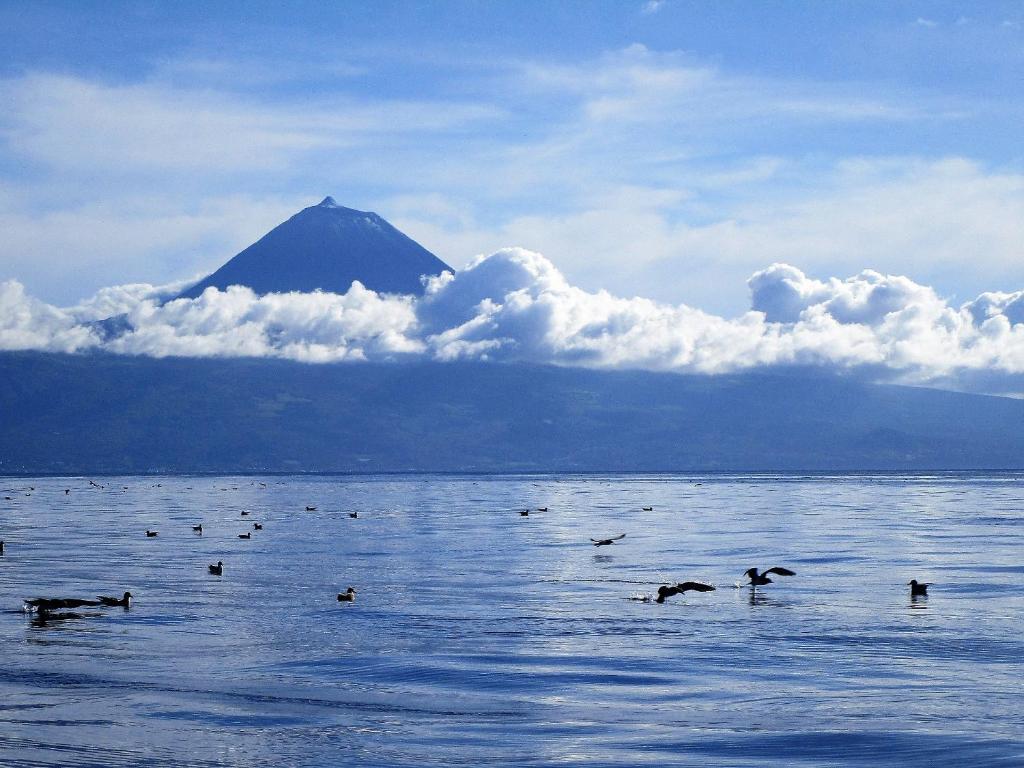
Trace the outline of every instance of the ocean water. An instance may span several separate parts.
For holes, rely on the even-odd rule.
[[[940,474],[915,476],[621,476],[107,477],[97,489],[82,478],[0,479],[0,536],[7,544],[0,562],[0,766],[413,766],[506,765],[859,766],[1024,765],[1024,474]],[[42,624],[20,610],[24,597],[118,595],[127,589],[136,596],[131,610],[84,608]],[[662,605],[632,599],[679,580],[706,580],[718,590],[674,597]],[[787,566],[798,573],[757,590],[734,586],[748,567]],[[910,599],[910,578],[934,582],[927,599]],[[588,539],[624,533],[613,546],[594,547]],[[352,585],[358,600],[339,604],[335,594]],[[266,526],[249,540],[237,539],[255,520]],[[224,561],[223,577],[208,575],[207,564]]]

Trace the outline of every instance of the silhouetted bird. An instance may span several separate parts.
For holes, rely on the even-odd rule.
[[[64,491],[65,495],[69,495],[70,491],[70,489],[64,489]]]
[[[348,517],[354,519],[358,518],[358,513],[359,512],[356,511],[348,513]]]
[[[216,565],[209,565],[208,568],[210,574],[219,576],[223,575],[223,564],[220,560]]]
[[[305,508],[305,511],[316,511],[318,507],[314,506],[308,506],[308,504]]]
[[[146,532],[146,536],[149,537],[154,537],[158,536],[158,532],[156,531],[152,531],[147,529]]]
[[[251,539],[252,534],[250,533],[252,532],[246,532],[248,533],[238,535],[238,538],[243,539]]]
[[[529,516],[529,510],[523,510],[519,512],[520,517],[521,516]]]
[[[348,587],[345,593],[339,593],[336,600],[341,601],[354,602],[356,595],[356,590],[352,587]]]
[[[31,609],[35,609],[41,611],[47,611],[68,608],[74,608],[86,606],[98,606],[102,604],[99,600],[92,600],[68,598],[33,598],[24,600],[25,605]]]
[[[132,596],[130,592],[126,591],[122,598],[118,598],[106,596],[98,596],[98,600],[105,606],[121,606],[125,608],[130,608],[131,604]]]
[[[688,591],[695,591],[704,592],[713,591],[717,588],[713,586],[697,582],[685,582],[670,586],[663,586],[659,587],[658,592],[657,603],[663,603],[666,598],[679,594],[683,594]]]
[[[203,532],[203,528],[202,524],[198,524],[200,525],[192,526],[192,530],[197,533],[202,534]]]
[[[927,589],[932,583],[920,583],[915,579],[914,579],[907,583],[911,588],[911,596],[927,596]]]
[[[602,539],[596,539],[592,538],[590,539],[594,544],[594,546],[601,546],[612,545],[616,541],[625,538],[626,534],[624,532],[623,534],[613,537]]]
[[[653,506],[649,507],[642,507],[642,511],[653,511]]]
[[[250,514],[250,512],[245,510],[242,510],[241,513],[242,516],[246,516]]]
[[[796,575],[794,571],[781,567],[772,567],[759,574],[757,568],[751,568],[744,572],[744,575],[749,577],[751,586],[763,585],[773,583],[772,579],[768,578],[768,574],[774,574],[784,576],[791,576]]]
[[[546,512],[548,511],[548,507],[543,507],[545,508],[538,508],[537,511],[542,512]]]
[[[4,555],[4,541],[0,540],[0,555]]]
[[[253,526],[254,526],[254,530],[261,530],[263,529],[263,525],[258,523],[254,523]]]

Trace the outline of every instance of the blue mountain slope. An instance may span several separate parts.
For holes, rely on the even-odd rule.
[[[166,358],[2,352],[0,356],[0,473],[187,471],[541,471],[806,470],[1024,468],[1024,401],[866,383],[805,372],[737,374],[717,377],[477,363],[345,364],[310,365],[276,360]]]
[[[422,275],[436,275],[452,268],[376,214],[339,206],[330,196],[319,204],[304,209],[234,257],[208,277],[181,293],[179,297],[196,298],[208,287],[214,286],[222,290],[231,285],[245,285],[260,294],[292,291],[309,292],[317,289],[344,294],[355,280],[377,292],[423,294]]]

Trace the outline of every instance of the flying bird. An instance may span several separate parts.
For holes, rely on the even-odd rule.
[[[356,595],[356,590],[352,587],[348,587],[345,593],[340,593],[336,596],[338,601],[347,602],[354,602]]]
[[[772,567],[759,574],[757,568],[751,568],[744,572],[744,575],[749,577],[750,581],[748,585],[753,586],[763,585],[773,583],[772,579],[768,578],[768,574],[774,574],[782,576],[791,576],[796,575],[794,571],[781,567]]]
[[[676,584],[673,586],[660,586],[658,590],[658,596],[655,602],[660,603],[664,603],[666,598],[679,594],[683,594],[688,591],[694,591],[703,592],[714,591],[716,587],[702,583],[689,581]]]
[[[126,590],[122,598],[118,598],[106,596],[98,596],[98,599],[103,606],[121,606],[127,609],[131,607],[132,594]]]
[[[927,589],[932,583],[919,583],[916,579],[912,579],[908,584],[911,588],[911,596],[927,596]]]
[[[220,560],[216,565],[209,565],[208,568],[210,574],[219,576],[223,575],[223,564]]]
[[[601,546],[612,545],[615,541],[620,540],[626,537],[625,533],[613,537],[602,539],[597,539],[591,538],[590,541],[594,543],[594,546]]]

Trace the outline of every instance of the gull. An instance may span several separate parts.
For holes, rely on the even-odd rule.
[[[911,596],[927,596],[927,589],[932,583],[919,583],[916,579],[912,579],[908,584],[911,588]]]
[[[759,574],[757,568],[751,568],[743,573],[750,578],[749,586],[754,586],[772,583],[772,579],[768,578],[768,574],[774,574],[784,576],[791,576],[796,575],[794,571],[781,567],[772,567]]]
[[[617,536],[612,537],[603,539],[597,539],[591,538],[590,541],[594,543],[594,546],[601,546],[612,545],[616,541],[625,538],[626,534],[624,533]]]
[[[105,596],[98,596],[98,599],[103,606],[121,606],[125,608],[130,608],[132,598],[132,594],[126,590],[122,598],[118,598]]]
[[[692,582],[688,581],[677,584],[673,586],[660,586],[658,590],[658,596],[655,602],[663,604],[666,598],[679,594],[683,594],[688,591],[693,591],[704,592],[713,591],[717,588],[713,586],[698,582]]]

